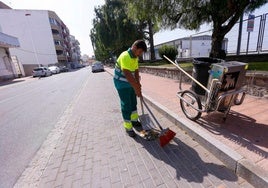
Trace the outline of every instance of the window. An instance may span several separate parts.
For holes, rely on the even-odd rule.
[[[55,24],[59,26],[60,26],[60,23],[56,20],[55,19]]]
[[[53,18],[49,18],[50,23],[54,25],[57,25],[57,23],[55,19]]]
[[[52,29],[52,33],[58,35],[59,35],[59,31],[54,29]]]
[[[54,41],[55,45],[61,45],[61,41],[57,40]]]
[[[57,55],[63,55],[63,51],[59,50],[56,50]]]
[[[34,68],[34,71],[42,71],[44,69],[40,68]]]
[[[49,16],[49,20],[51,24],[55,24],[53,22],[53,18],[50,18]]]

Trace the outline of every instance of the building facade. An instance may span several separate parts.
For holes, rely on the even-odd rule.
[[[21,65],[15,62],[13,64],[12,59],[10,53],[9,48],[17,48],[20,46],[19,42],[17,38],[0,32],[0,81],[1,81],[18,77],[23,75],[23,73],[24,72],[20,71],[21,67]]]
[[[78,40],[72,35],[70,35],[71,52],[72,56],[72,61],[79,61],[79,60],[81,57],[80,44]]]
[[[170,41],[156,45],[155,44],[155,49],[156,59],[161,59],[160,55],[159,54],[159,47],[160,49],[163,45],[174,46],[178,51],[177,59],[178,58],[188,58],[205,57],[209,57],[211,49],[211,45],[212,39],[210,35],[202,35],[200,36],[186,37]],[[227,47],[228,39],[224,38],[222,45],[222,49],[226,51],[227,51]],[[148,49],[148,51],[144,57],[145,61],[150,59],[150,53]]]
[[[20,48],[14,48],[10,50],[11,55],[16,56],[23,65],[24,70],[26,75],[31,75],[33,68],[40,66],[46,66],[59,63],[66,64],[71,61],[71,50],[69,36],[69,30],[63,22],[57,15],[56,13],[51,11],[45,10],[26,10],[4,9],[0,9],[0,21],[2,28],[3,32],[7,33],[18,38],[20,42]]]
[[[70,35],[69,30],[62,20],[58,17],[56,13],[52,11],[48,11],[49,19],[50,24],[53,37],[55,45],[56,52],[57,54],[57,58],[59,63],[63,63],[70,62],[71,60],[71,46]]]

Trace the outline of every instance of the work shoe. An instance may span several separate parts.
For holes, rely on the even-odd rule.
[[[134,137],[136,136],[136,134],[132,129],[128,130],[126,128],[126,133],[129,135],[127,136]]]
[[[143,125],[138,121],[132,121],[132,125],[135,127],[141,127]]]

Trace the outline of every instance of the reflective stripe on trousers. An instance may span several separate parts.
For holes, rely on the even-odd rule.
[[[128,129],[133,127],[131,121],[136,121],[138,120],[137,107],[137,101],[135,92],[133,88],[131,87],[127,88],[117,89],[120,99],[121,107],[121,111],[124,121],[124,127]]]
[[[129,121],[125,120],[123,126],[124,124],[124,128],[128,130],[131,130],[132,129],[132,125],[131,121]]]
[[[131,121],[136,121],[134,122],[138,121],[138,116],[139,118],[137,111],[136,110],[132,112],[131,117]]]

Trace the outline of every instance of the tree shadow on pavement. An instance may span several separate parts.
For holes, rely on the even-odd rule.
[[[209,131],[213,134],[217,135],[221,135],[231,141],[261,156],[261,157],[268,158],[268,130],[268,125],[257,123],[255,119],[244,115],[234,111],[230,111],[225,122],[223,122],[223,113],[215,112],[202,117],[196,122],[200,125]],[[262,147],[267,148],[267,150],[264,150],[258,146]]]
[[[213,155],[208,153],[199,154],[196,150],[186,144],[182,141],[175,137],[172,142],[167,145],[162,149],[157,141],[146,141],[139,138],[136,141],[143,145],[150,155],[153,161],[158,160],[154,163],[158,164],[155,166],[164,165],[159,161],[161,161],[168,165],[176,170],[176,175],[170,175],[179,180],[184,179],[188,182],[205,183],[211,184],[211,182],[215,181],[219,183],[218,179],[222,180],[226,180],[230,182],[237,181],[238,177],[230,170],[223,165],[213,163],[213,161],[209,162],[205,162],[200,156],[201,155],[207,160],[209,161],[213,158],[209,157],[208,159],[208,155]],[[170,174],[162,174],[162,176],[167,176]],[[210,184],[205,187],[211,186]],[[210,180],[208,183],[208,177]],[[163,166],[157,167],[162,168]]]

